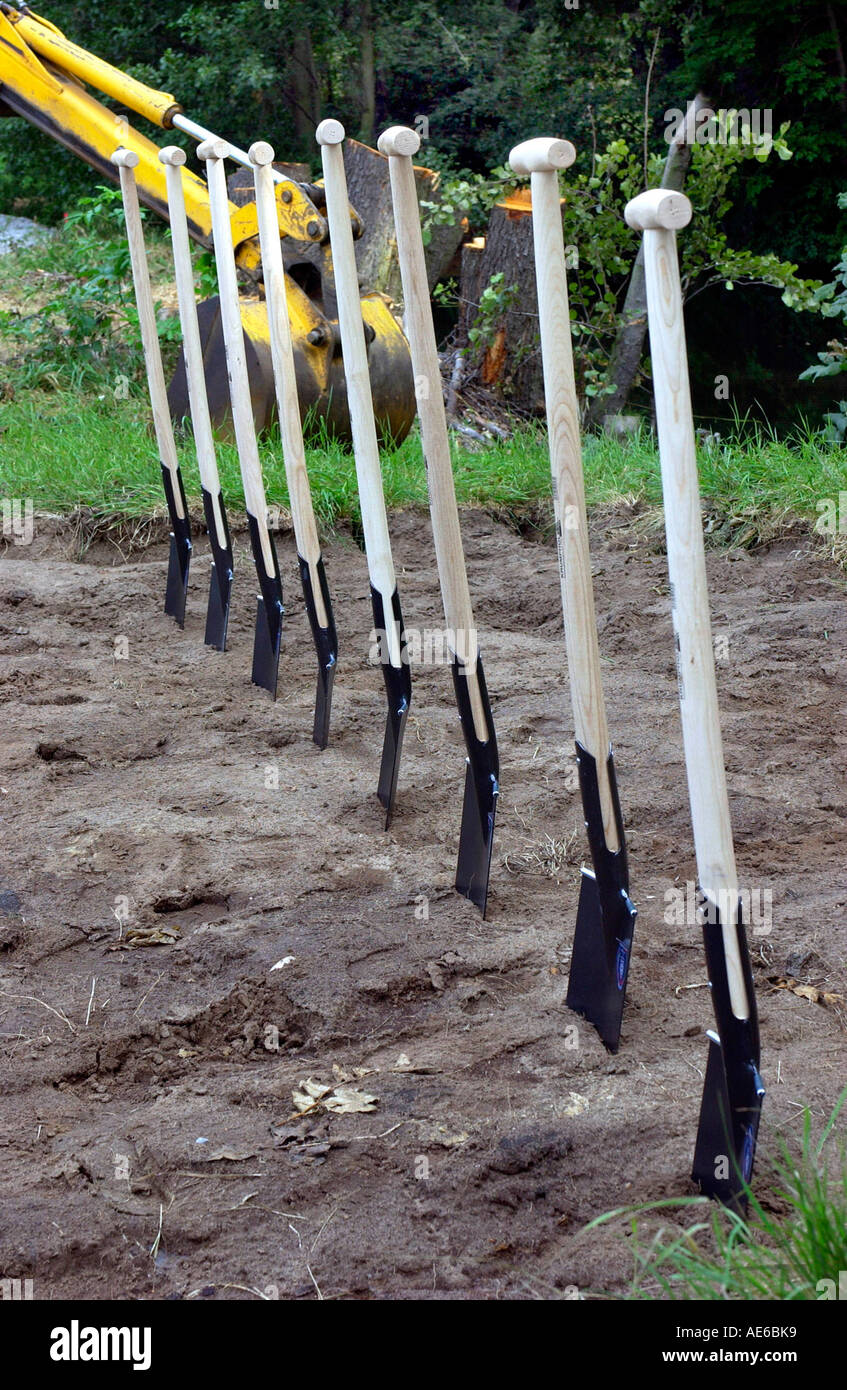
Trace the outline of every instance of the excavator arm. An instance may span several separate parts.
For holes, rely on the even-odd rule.
[[[0,0],[0,113],[22,117],[92,166],[111,182],[117,178],[111,155],[119,145],[134,151],[139,157],[136,175],[140,201],[164,219],[168,217],[165,172],[158,159],[158,146],[88,91],[92,87],[163,130],[178,129],[201,141],[213,133],[189,119],[174,96],[156,91],[76,45],[47,20]],[[275,170],[277,215],[287,275],[286,286],[302,413],[323,416],[333,432],[348,438],[349,431],[327,222],[322,209],[322,190],[298,183]],[[416,409],[408,345],[384,295],[367,291],[362,295],[375,411],[385,434],[401,440],[408,431]],[[237,264],[255,284],[242,303],[254,417],[260,430],[270,423],[275,401],[255,202],[230,202],[230,226]],[[199,306],[210,404],[215,423],[226,426],[229,414],[228,386],[217,300]],[[182,176],[190,235],[201,245],[211,248],[211,216],[206,182],[184,166]],[[189,413],[183,362],[179,363],[169,394],[172,412],[178,419]],[[361,222],[351,208],[354,232],[361,232]],[[246,164],[246,155],[233,146],[236,159]]]

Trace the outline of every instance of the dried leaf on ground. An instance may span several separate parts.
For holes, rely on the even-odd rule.
[[[326,1085],[309,1079],[301,1084],[301,1090],[292,1092],[295,1108],[301,1112],[314,1108],[332,1089],[332,1085]]]
[[[375,1109],[378,1102],[377,1097],[351,1087],[342,1085],[327,1085],[310,1079],[301,1084],[301,1090],[292,1092],[295,1108],[302,1113],[321,1107],[335,1114],[369,1113]]]
[[[809,984],[800,984],[793,976],[781,977],[771,978],[771,984],[775,990],[787,991],[812,1003],[816,1003],[829,1008],[837,1008],[845,1004],[844,996],[835,992],[825,990]]]
[[[323,1102],[324,1106],[332,1112],[341,1114],[368,1113],[374,1111],[378,1102],[378,1097],[350,1087],[338,1086]]]
[[[359,1080],[368,1075],[374,1074],[377,1069],[365,1066],[346,1068],[334,1062],[332,1069],[336,1082],[346,1083],[355,1080]]]
[[[171,945],[179,940],[180,930],[179,926],[157,926],[147,927],[132,927],[128,928],[120,945],[131,948],[161,945]]]

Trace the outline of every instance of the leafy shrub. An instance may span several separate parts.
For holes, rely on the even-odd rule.
[[[834,268],[834,280],[820,287],[816,295],[823,317],[839,317],[847,330],[847,246],[844,246],[839,260]],[[828,350],[819,354],[819,362],[801,374],[801,379],[812,379],[837,375],[847,371],[847,344],[836,339],[827,344]],[[840,208],[847,209],[847,192],[839,194],[837,201]]]
[[[26,278],[25,300],[39,299],[47,286],[49,298],[31,311],[5,311],[0,316],[2,331],[19,349],[10,364],[20,385],[102,389],[105,383],[120,391],[142,380],[142,364],[137,311],[133,294],[128,244],[125,235],[120,191],[99,185],[94,196],[83,196],[52,239],[17,254],[17,268]],[[175,319],[159,319],[159,334],[166,342],[176,337]]]
[[[623,205],[645,187],[643,151],[618,138],[594,157],[590,170],[578,173],[572,168],[562,177],[564,242],[577,249],[576,263],[569,272],[572,331],[580,365],[580,390],[590,397],[606,390],[605,375],[611,349],[620,325],[624,294],[640,240],[623,220]],[[827,301],[818,281],[798,277],[798,266],[771,253],[764,254],[732,248],[720,226],[732,207],[746,166],[763,164],[775,156],[781,161],[791,160],[786,122],[776,135],[741,142],[695,144],[685,190],[693,205],[694,217],[679,240],[683,296],[689,297],[709,287],[722,285],[730,292],[736,283],[771,285],[781,289],[783,302],[792,309],[817,311]],[[515,186],[515,177],[506,166],[486,177],[466,171],[446,173],[439,203],[424,203],[425,224],[431,226],[467,214],[473,230],[482,230],[492,207]],[[660,184],[665,155],[653,154],[647,160],[647,187]]]

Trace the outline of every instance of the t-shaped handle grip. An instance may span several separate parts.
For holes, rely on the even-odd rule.
[[[576,149],[568,140],[546,137],[539,137],[528,140],[513,148],[509,156],[509,164],[516,174],[525,176],[535,173],[554,172],[570,167],[576,159]]]
[[[401,156],[410,157],[417,153],[420,147],[421,141],[419,134],[414,130],[408,127],[398,125],[389,128],[380,135],[377,144],[379,152],[386,156]]]
[[[315,136],[317,144],[331,146],[340,145],[345,138],[345,128],[341,122],[331,117],[322,121],[316,129]]]
[[[159,150],[158,158],[161,163],[168,166],[177,167],[185,165],[187,157],[185,152],[181,147],[175,146],[166,146]]]
[[[685,227],[690,222],[692,215],[692,206],[688,198],[680,192],[659,188],[653,188],[645,191],[626,204],[624,214],[625,220],[629,226],[638,231],[665,229],[676,230]]]
[[[111,162],[119,167],[130,169],[137,167],[140,158],[137,152],[122,147],[115,150],[111,156]]]
[[[217,137],[213,137],[198,144],[196,151],[198,158],[205,162],[215,159],[225,159],[230,157],[231,152],[229,144],[224,140]]]
[[[248,155],[251,162],[254,166],[264,167],[273,163],[275,156],[275,152],[273,147],[269,142],[260,140],[251,144],[248,151]]]

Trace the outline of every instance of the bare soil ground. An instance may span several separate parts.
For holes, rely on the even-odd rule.
[[[711,1013],[698,928],[665,922],[668,889],[696,879],[679,725],[665,557],[630,510],[595,514],[592,541],[608,704],[639,915],[622,1044],[615,1058],[564,1004],[584,838],[575,777],[555,549],[472,512],[463,524],[501,754],[502,788],[488,921],[452,890],[464,764],[448,667],[417,667],[395,824],[387,835],[374,793],[385,713],[380,672],[367,661],[370,614],[365,557],[350,539],[336,538],[325,554],[342,646],[330,749],[321,753],[309,742],[315,670],[289,536],[279,542],[289,604],[277,704],[249,684],[254,586],[242,534],[229,653],[205,650],[206,541],[197,541],[184,633],[162,614],[166,547],[158,542],[126,561],[104,541],[79,558],[68,527],[41,521],[31,547],[8,546],[0,562],[0,1183],[0,1277],[33,1278],[35,1297],[292,1298],[524,1298],[625,1291],[631,1258],[619,1230],[582,1234],[586,1222],[612,1207],[687,1193]],[[753,937],[767,1087],[757,1183],[764,1194],[777,1133],[796,1136],[801,1103],[823,1118],[844,1083],[847,952],[847,599],[844,576],[801,537],[760,552],[712,550],[709,565],[727,765],[742,883],[773,898],[773,930]],[[405,513],[393,524],[406,624],[437,629],[442,618],[427,518]],[[377,1098],[372,1113],[296,1115],[293,1095],[307,1079],[363,1090]]]

